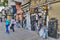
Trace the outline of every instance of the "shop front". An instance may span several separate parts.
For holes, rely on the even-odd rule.
[[[52,9],[50,10],[49,11],[49,18],[53,18],[53,17],[57,19],[58,19],[58,34],[60,34],[60,10],[59,12],[60,8],[60,5],[59,7],[60,3],[60,2],[52,4],[51,5]]]

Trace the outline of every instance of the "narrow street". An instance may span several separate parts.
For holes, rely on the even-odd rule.
[[[4,23],[0,23],[0,40],[27,40],[36,39],[37,40],[38,36],[35,32],[31,32],[23,29],[17,28],[15,26],[15,32],[12,32],[12,29],[8,35],[5,31],[5,24]]]
[[[36,32],[34,32],[23,29],[15,27],[15,32],[11,32],[13,31],[11,29],[9,34],[8,35],[5,31],[5,23],[0,23],[0,40],[56,40],[56,39],[48,37],[48,39],[46,39],[40,38]],[[57,40],[59,40],[58,38]]]
[[[56,0],[42,0],[42,1],[41,0],[39,1],[39,0],[37,1],[36,0],[32,0],[30,1],[30,0],[20,0],[20,3],[19,0],[8,0],[6,2],[0,2],[5,5],[5,6],[1,6],[1,8],[0,9],[1,11],[0,11],[0,19],[2,19],[2,21],[0,20],[1,22],[0,22],[0,40],[60,40],[60,15],[59,14],[60,14],[60,1],[59,2],[55,3]],[[39,29],[42,29],[40,28],[41,27],[43,26],[44,28],[46,25],[44,20],[45,20],[45,16],[49,16],[49,18],[46,18],[46,19],[55,18],[58,19],[58,31],[55,30],[54,32],[56,31],[56,33],[53,34],[54,37],[54,34],[56,34],[58,32],[59,35],[58,35],[59,37],[56,39],[52,37],[50,37],[48,35],[49,32],[48,31],[45,33],[45,29],[43,29],[43,31],[40,32],[40,35],[36,31],[38,29],[40,31]],[[8,33],[6,33],[6,27],[5,27],[5,22],[4,22],[6,19],[7,18],[8,20],[10,20],[11,23],[11,19],[16,19],[13,21],[12,25],[15,24],[15,22],[16,22],[17,25],[17,20],[18,20],[18,24],[21,24],[16,26],[16,25],[14,26],[15,32],[12,31],[12,30],[11,31],[9,26],[9,34]],[[47,10],[47,8],[46,8],[47,7],[47,4],[45,8],[43,8],[43,6],[41,8],[39,8],[40,6],[38,6],[45,3],[45,1],[48,1],[49,2],[51,1],[51,2],[54,1],[54,4],[51,4],[51,9],[49,11]],[[17,26],[19,26],[20,27],[22,23],[23,24],[22,26],[24,26],[24,27],[28,27],[24,29],[24,28],[19,28]],[[42,22],[42,26],[40,26],[41,24],[39,23],[38,22]],[[53,26],[51,28],[53,27],[56,27],[53,25],[53,22],[51,22]],[[48,15],[45,15],[47,12],[48,11]],[[41,17],[43,20],[42,21],[40,21]],[[53,28],[53,30],[51,29],[50,30],[52,30],[53,31],[55,29]],[[48,22],[47,24],[51,25]],[[46,11],[46,12],[42,12],[42,11]],[[40,15],[40,14],[44,14],[44,15]],[[41,1],[41,4],[39,4],[40,2]],[[31,12],[30,12],[30,9],[31,9]],[[40,13],[37,15],[37,13]],[[33,15],[33,14],[36,14],[36,15]],[[32,18],[31,15],[33,15]],[[44,31],[44,34],[42,32]],[[47,35],[48,37],[46,38]],[[2,1],[2,0],[0,0],[0,1]],[[6,3],[8,1],[8,3]],[[42,10],[42,8],[44,9]],[[37,16],[36,18],[35,16]],[[34,20],[32,20],[33,18]],[[23,23],[22,21],[24,21]],[[36,25],[34,23],[36,23]],[[51,31],[50,33],[52,33]],[[42,36],[40,36],[42,34]],[[40,10],[37,9],[40,9]],[[35,10],[36,10],[36,13]],[[25,3],[27,3],[25,4]],[[5,6],[7,6],[5,7]],[[35,7],[35,6],[37,6]],[[5,17],[5,16],[7,16]],[[23,18],[23,17],[25,17]],[[39,21],[37,22],[37,21]],[[54,23],[56,23],[54,22]],[[30,25],[30,24],[32,24]],[[48,27],[50,27],[48,26]],[[49,29],[47,28],[47,29]],[[32,29],[34,29],[32,30]],[[42,36],[44,36],[42,37]],[[11,3],[11,4],[10,3]],[[22,4],[21,3],[22,3]],[[37,7],[37,8],[36,8]],[[2,9],[2,10],[1,9]],[[38,12],[39,11],[39,12]],[[31,13],[32,12],[32,13]],[[16,14],[16,15],[15,14]],[[38,20],[37,20],[38,19]],[[16,21],[15,21],[16,20]],[[48,21],[48,20],[47,21]],[[14,21],[15,21],[15,22]],[[30,23],[31,22],[31,23]],[[25,25],[24,25],[25,24]],[[55,25],[56,25],[56,24]],[[37,26],[36,25],[37,25]],[[38,26],[39,25],[39,26]],[[36,27],[35,27],[36,26]],[[57,26],[56,26],[57,27]],[[28,29],[29,28],[29,29]],[[27,30],[28,29],[28,30]],[[30,29],[30,30],[29,30]],[[31,30],[31,31],[30,31]],[[33,31],[34,30],[34,31]],[[45,38],[46,38],[46,39]]]

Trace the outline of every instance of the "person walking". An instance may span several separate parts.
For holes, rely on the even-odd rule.
[[[10,26],[11,24],[10,29],[14,32],[15,31],[14,28],[15,23],[16,23],[14,19],[14,18],[11,19],[11,23]]]
[[[6,18],[5,22],[6,26],[6,33],[9,33],[9,29],[8,28],[9,24],[9,20]]]

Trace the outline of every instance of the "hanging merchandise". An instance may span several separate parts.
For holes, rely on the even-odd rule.
[[[41,14],[39,17],[38,24],[39,30],[40,30],[43,24],[43,18]]]
[[[44,20],[46,17],[46,10],[44,10],[43,12],[42,10],[43,18]]]
[[[23,28],[23,13],[22,15],[23,12],[21,8],[21,2],[17,2],[16,0],[16,10],[17,8],[16,12],[17,16],[16,14],[16,21],[19,21],[21,27],[22,26]]]
[[[38,8],[37,6],[34,10],[35,13],[38,13]]]
[[[30,19],[30,13],[28,12],[26,12],[26,28],[29,30],[31,30],[31,26]]]
[[[41,13],[42,12],[41,8],[42,7],[38,8],[38,12]]]
[[[36,13],[36,22],[38,22],[38,15]]]
[[[13,13],[15,14],[17,10],[15,6],[13,8]]]
[[[47,26],[42,26],[42,27],[39,32],[40,37],[45,38],[49,37],[48,36],[48,31],[46,27]]]
[[[36,21],[36,15],[35,14],[31,14],[31,21]]]
[[[30,3],[31,6],[29,7],[34,8],[37,6],[35,6],[36,4],[36,0],[31,0],[31,5]]]
[[[50,9],[51,8],[51,4],[49,2],[48,4],[48,9]]]
[[[30,8],[30,14],[33,14],[34,12],[34,8]]]
[[[43,16],[43,13],[38,13],[39,16]]]
[[[48,27],[49,22],[48,24],[49,21],[49,16],[47,15],[46,21],[47,19],[46,23],[47,29]]]
[[[41,6],[39,5],[40,1],[41,0],[36,0],[36,7]]]
[[[1,21],[2,19],[2,14],[0,12],[0,22],[3,22]]]
[[[35,14],[31,14],[31,26],[32,24],[31,29],[33,31],[35,31],[36,27],[35,22],[36,24],[36,15]]]
[[[33,21],[32,23],[31,30],[34,31],[35,31],[36,27],[35,23],[37,22]]]
[[[10,20],[10,16],[7,16],[8,20]]]
[[[46,10],[46,7],[42,7],[42,11]]]
[[[14,9],[10,8],[10,13],[13,14],[13,10]]]

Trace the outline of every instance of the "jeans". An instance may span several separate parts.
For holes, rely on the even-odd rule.
[[[6,25],[6,32],[9,33],[8,25]]]
[[[14,24],[12,24],[12,27],[11,25],[13,32],[15,31],[14,28]]]

